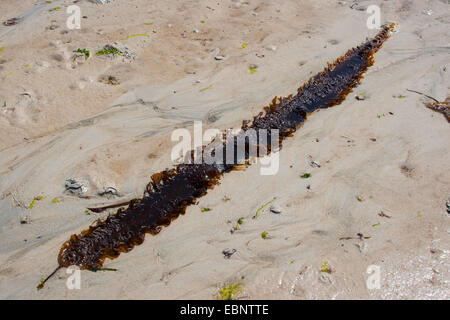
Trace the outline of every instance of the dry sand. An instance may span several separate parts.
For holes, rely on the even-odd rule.
[[[315,0],[289,1],[147,1],[141,0],[115,1],[102,5],[79,1],[83,16],[81,30],[67,30],[65,8],[74,1],[0,1],[0,21],[26,14],[20,24],[10,27],[0,25],[0,135],[0,299],[26,298],[37,299],[215,299],[222,285],[243,281],[243,299],[450,299],[449,242],[450,224],[445,204],[450,194],[450,127],[443,116],[424,107],[430,99],[405,89],[417,90],[443,101],[449,94],[449,6],[446,0],[335,1]],[[381,6],[382,22],[398,22],[397,32],[383,46],[359,87],[339,106],[312,114],[302,128],[284,142],[277,176],[260,176],[258,166],[226,174],[219,185],[162,232],[126,254],[104,264],[117,272],[81,272],[81,290],[67,290],[67,275],[63,269],[38,292],[35,286],[58,265],[56,259],[61,243],[109,213],[86,215],[85,207],[119,202],[141,196],[150,175],[170,166],[171,130],[181,127],[192,128],[192,120],[202,120],[206,127],[223,129],[237,126],[257,113],[275,96],[287,95],[330,62],[377,32],[366,28],[366,6],[373,3]],[[117,40],[136,54],[136,59],[106,59],[93,55],[98,49]],[[85,199],[64,193],[64,181],[72,176],[90,182]],[[366,288],[367,269],[370,264],[380,266],[381,289]],[[251,219],[258,208],[275,197],[282,214],[272,214],[267,206]],[[97,194],[109,185],[119,190],[122,196],[110,200]],[[87,60],[71,60],[73,49],[88,48],[92,56]],[[117,77],[120,85],[110,85],[98,82],[103,75]],[[241,216],[244,222],[238,232],[229,231]],[[230,259],[223,259],[223,249],[238,250]],[[331,274],[319,272],[324,261],[332,268]],[[30,202],[37,196],[46,197],[29,209]],[[259,66],[255,74],[247,73],[250,64]],[[320,168],[310,166],[310,156],[321,164]],[[367,98],[361,102],[354,98],[363,91]],[[299,178],[305,171],[313,175],[308,179]],[[268,231],[269,239],[261,239],[261,232]],[[357,233],[371,238],[359,241]],[[200,212],[203,207],[211,208],[210,212]],[[391,218],[377,215],[382,211]]]

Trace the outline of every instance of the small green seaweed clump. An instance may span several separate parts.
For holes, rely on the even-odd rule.
[[[90,56],[90,51],[86,49],[82,49],[78,48],[79,49],[72,51],[75,53],[85,54],[84,55],[86,61]]]
[[[219,290],[219,299],[222,300],[231,300],[234,298],[232,297],[237,297],[242,290],[241,285],[242,287],[242,282],[238,282],[238,283],[228,285],[223,288],[224,289]]]

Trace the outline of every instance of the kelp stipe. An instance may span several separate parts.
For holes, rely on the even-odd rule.
[[[216,164],[181,164],[172,169],[154,174],[145,191],[143,198],[131,201],[128,207],[118,209],[117,213],[109,216],[104,221],[98,220],[95,225],[77,235],[72,235],[70,239],[64,243],[59,253],[58,262],[60,267],[78,266],[82,269],[98,270],[106,258],[116,258],[120,253],[130,251],[134,246],[142,243],[146,233],[158,234],[163,226],[168,226],[172,220],[185,213],[186,207],[194,203],[200,197],[217,184],[222,175],[236,167],[237,163],[220,167]],[[306,119],[309,114],[320,108],[327,108],[341,103],[362,78],[362,74],[374,63],[373,56],[394,29],[394,24],[383,27],[376,37],[349,51],[303,85],[295,96],[276,99],[250,122],[245,120],[242,125],[243,132],[249,129],[278,129],[280,142],[288,136],[292,135]]]

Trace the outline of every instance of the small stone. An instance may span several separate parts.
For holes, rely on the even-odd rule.
[[[358,100],[361,101],[362,101],[367,99],[368,97],[366,93],[364,92],[361,93],[354,97]]]
[[[270,210],[271,212],[276,214],[280,214],[282,211],[280,207],[274,204],[270,206]]]
[[[197,29],[194,29],[193,32],[194,33],[198,33],[201,32]]]
[[[220,61],[220,60],[224,60],[227,58],[224,56],[218,55],[214,57],[214,59]]]
[[[356,246],[359,250],[362,254],[363,253],[367,252],[367,244],[364,240],[363,238],[361,241],[360,239],[360,242],[356,244]]]
[[[272,51],[276,51],[277,49],[278,48],[274,45],[268,44],[270,45],[266,45],[265,48],[267,50]]]

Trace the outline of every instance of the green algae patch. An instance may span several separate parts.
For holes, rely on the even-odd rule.
[[[243,283],[241,282],[236,282],[238,283],[228,285],[223,288],[218,292],[219,296],[219,300],[232,300],[238,296],[241,292]]]

